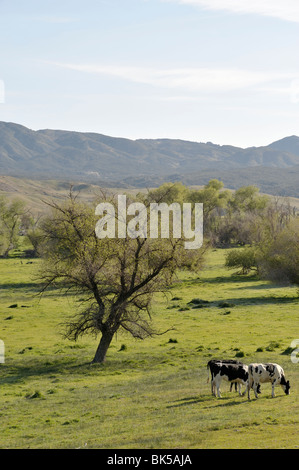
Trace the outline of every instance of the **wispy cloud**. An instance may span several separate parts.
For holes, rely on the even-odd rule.
[[[298,0],[164,0],[162,1],[174,2],[196,6],[211,10],[224,10],[242,14],[255,14],[278,18],[286,21],[299,22],[299,4]]]
[[[32,21],[42,23],[63,24],[72,23],[78,21],[78,19],[77,18],[69,17],[63,17],[46,15],[44,16],[24,16],[24,19],[28,21]]]
[[[143,67],[88,64],[56,63],[54,65],[67,69],[87,73],[113,77],[136,83],[149,85],[154,87],[167,88],[171,90],[175,90],[189,92],[224,92],[245,89],[279,81],[286,80],[290,81],[295,77],[291,74],[276,72],[251,71],[234,68],[174,68],[164,69]]]

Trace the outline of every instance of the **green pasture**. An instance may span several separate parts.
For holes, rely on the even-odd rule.
[[[37,297],[38,285],[34,277],[40,260],[13,258],[0,260],[1,301],[0,305],[1,339],[5,344],[5,362],[0,365],[0,448],[72,448],[137,449],[295,448],[299,446],[299,364],[291,363],[290,346],[292,340],[299,338],[299,300],[297,287],[273,284],[252,276],[239,276],[224,268],[225,250],[210,251],[204,270],[197,275],[181,272],[166,296],[156,296],[151,317],[160,331],[173,328],[165,334],[139,342],[124,334],[119,334],[113,342],[104,365],[90,365],[99,339],[87,336],[74,343],[63,338],[63,324],[80,305],[79,299],[51,290],[41,298]],[[276,397],[271,399],[271,385],[262,384],[262,393],[258,400],[252,398],[251,402],[234,392],[229,392],[229,384],[222,382],[222,400],[211,396],[206,366],[210,358],[238,358],[245,362],[276,362],[282,365],[291,384],[291,394],[286,396],[280,386],[276,388]]]

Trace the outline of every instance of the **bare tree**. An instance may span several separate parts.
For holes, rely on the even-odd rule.
[[[83,298],[82,308],[67,325],[66,336],[74,340],[86,333],[101,334],[101,338],[92,363],[102,363],[105,359],[108,348],[116,332],[121,329],[130,333],[136,338],[142,339],[157,334],[163,334],[153,328],[150,307],[155,293],[166,291],[171,284],[177,268],[187,266],[193,269],[199,268],[203,258],[203,250],[185,250],[182,239],[170,239],[128,238],[97,238],[95,231],[95,226],[98,219],[95,214],[94,207],[78,202],[71,192],[69,199],[62,204],[51,204],[52,213],[41,225],[44,241],[43,253],[44,259],[39,276],[43,283],[42,292],[52,286],[58,286],[65,291],[71,291]],[[115,200],[111,198],[110,203],[115,204]]]

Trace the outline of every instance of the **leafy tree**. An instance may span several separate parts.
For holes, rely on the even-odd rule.
[[[228,202],[225,213],[218,226],[217,237],[219,243],[229,245],[235,244],[240,245],[253,244],[260,240],[263,236],[263,231],[265,231],[267,226],[267,214],[271,205],[271,201],[268,196],[260,195],[258,187],[252,186],[246,186],[238,189],[231,197]]]
[[[27,250],[27,254],[30,253],[31,257],[36,257],[40,255],[41,255],[41,251],[43,243],[43,233],[40,227],[41,222],[42,218],[41,216],[36,216],[38,217],[29,217],[31,218],[27,221],[26,232],[26,237],[32,246],[32,250]]]
[[[25,204],[19,199],[15,199],[9,202],[4,196],[0,196],[0,252],[1,256],[6,257],[8,256],[11,250],[17,248],[19,239],[19,235],[22,221],[25,211]]]
[[[75,340],[84,333],[100,334],[101,338],[92,362],[100,363],[104,361],[110,344],[117,331],[128,331],[133,337],[141,339],[160,333],[153,326],[151,316],[151,306],[154,294],[158,292],[165,292],[171,284],[177,269],[186,266],[190,269],[199,269],[202,261],[203,253],[198,250],[185,250],[182,239],[170,239],[128,238],[97,238],[95,228],[98,218],[95,214],[94,207],[78,202],[71,192],[69,199],[62,204],[52,204],[52,214],[42,222],[41,227],[44,240],[43,253],[44,259],[39,277],[43,284],[42,292],[52,286],[58,286],[64,291],[72,291],[83,299],[82,308],[67,324],[66,337]],[[107,201],[115,206],[116,200],[103,197],[97,203]]]
[[[203,203],[204,221],[204,234],[209,239],[212,244],[216,243],[218,231],[221,224],[221,220],[231,196],[230,190],[223,190],[223,183],[217,179],[209,180],[209,183],[205,185],[203,189],[190,191],[189,197],[189,201],[193,203],[200,202],[198,203]]]
[[[260,211],[266,207],[269,202],[269,197],[265,195],[259,195],[259,188],[252,186],[244,186],[235,191],[235,192],[229,203],[229,207],[235,212],[243,212],[250,213],[248,212]]]
[[[144,201],[151,202],[163,202],[169,204],[176,202],[180,203],[187,202],[188,198],[189,191],[181,182],[177,182],[173,183],[169,182],[163,184],[159,187],[155,189],[150,190],[147,194],[143,194],[139,193],[139,197]]]
[[[222,190],[223,188],[223,183],[215,179],[209,181],[208,185],[205,185],[203,189],[190,191],[189,200],[194,203],[197,202],[203,203],[204,207],[204,216],[206,217],[206,221],[213,211],[218,210],[218,215],[220,210],[225,208],[227,204],[230,199],[230,192],[226,190]]]

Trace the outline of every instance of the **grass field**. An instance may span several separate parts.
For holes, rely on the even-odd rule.
[[[78,300],[53,290],[41,298],[37,297],[38,287],[34,276],[40,260],[0,259],[1,299],[0,309],[1,329],[0,338],[5,342],[5,363],[0,364],[0,417],[1,423],[0,448],[177,449],[295,448],[299,446],[299,365],[291,362],[289,348],[292,340],[299,338],[299,308],[298,287],[275,285],[255,278],[234,275],[224,267],[225,250],[210,251],[205,268],[199,275],[181,273],[166,297],[157,297],[153,306],[153,320],[162,331],[172,326],[173,330],[164,335],[140,342],[120,333],[113,342],[104,365],[90,365],[99,339],[87,337],[73,343],[63,338],[62,322],[67,319],[78,306]],[[291,394],[286,396],[280,386],[276,388],[276,397],[271,399],[271,385],[263,384],[260,398],[249,401],[235,392],[229,392],[229,384],[222,382],[222,399],[212,398],[207,380],[206,364],[210,358],[235,358],[236,356],[245,362],[276,362],[282,365],[291,384]],[[189,304],[194,298],[200,298],[207,303]]]

